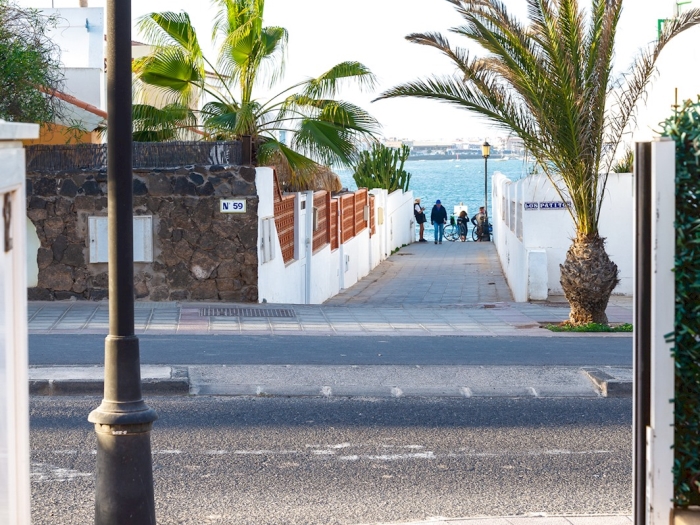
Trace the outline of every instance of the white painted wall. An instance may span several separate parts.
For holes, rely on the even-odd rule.
[[[295,254],[295,259],[285,264],[282,258],[278,236],[272,220],[273,233],[271,237],[275,257],[263,263],[263,220],[274,217],[274,178],[271,168],[256,168],[256,184],[259,197],[259,213],[258,244],[259,248],[258,279],[259,301],[271,303],[304,304],[319,304],[356,283],[390,255],[392,250],[413,241],[413,193],[400,191],[387,195],[386,190],[372,190],[375,200],[375,221],[376,233],[370,237],[369,227],[333,251],[328,244],[310,254],[306,249],[305,238],[312,239],[311,222],[298,218],[296,222],[297,228]],[[300,202],[312,198],[307,194],[297,193],[296,217],[303,215]],[[382,213],[385,220],[380,221]]]
[[[78,7],[74,8],[63,7],[56,9],[40,9],[42,13],[47,16],[57,15],[58,19],[57,27],[48,32],[48,36],[61,48],[61,61],[66,68],[104,68],[104,49],[105,43],[104,38],[105,30],[104,11],[103,7],[83,8]]]
[[[566,209],[526,209],[524,203],[562,201],[546,176],[530,176],[513,183],[502,174],[496,173],[493,179],[493,216],[494,240],[502,266],[515,300],[521,302],[533,299],[542,300],[551,295],[562,295],[559,265],[563,263],[568,249],[575,234],[573,220]],[[608,179],[599,225],[601,236],[607,239],[606,248],[611,258],[618,266],[621,282],[613,293],[619,295],[632,295],[633,263],[632,259],[633,179],[631,174],[611,174]]]

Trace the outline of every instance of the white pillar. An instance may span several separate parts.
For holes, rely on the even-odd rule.
[[[652,195],[654,211],[652,221],[651,296],[653,300],[651,307],[651,402],[650,425],[647,429],[648,478],[647,489],[647,525],[670,525],[673,521],[673,474],[674,408],[671,400],[674,396],[674,360],[671,354],[672,343],[666,342],[665,335],[674,332],[675,290],[674,262],[675,256],[675,141],[662,137],[652,144]]]
[[[26,259],[25,153],[20,139],[39,138],[39,126],[35,124],[17,124],[0,121],[0,163],[3,167],[3,175],[0,181],[0,500],[7,503],[0,506],[0,523],[30,525],[30,490],[29,475],[30,457],[29,452],[27,326]]]

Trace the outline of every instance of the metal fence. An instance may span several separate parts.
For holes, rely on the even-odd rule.
[[[135,142],[132,149],[133,169],[147,169],[170,168],[191,165],[241,165],[242,157],[242,146],[240,141],[213,142],[194,141],[190,142],[165,142],[161,143]],[[105,169],[107,165],[107,144],[76,144],[74,145],[35,145],[26,147],[27,172],[51,172]]]

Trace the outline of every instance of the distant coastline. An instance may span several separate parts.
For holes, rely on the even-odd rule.
[[[463,152],[440,153],[432,154],[417,154],[411,153],[408,158],[409,161],[416,160],[449,160],[453,159],[457,160],[478,159],[483,159],[482,155],[478,152],[465,151]],[[489,157],[489,159],[501,159],[506,158],[506,155],[499,153],[492,153]]]

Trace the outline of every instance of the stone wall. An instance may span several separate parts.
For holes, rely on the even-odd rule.
[[[158,301],[175,301],[188,300],[257,301],[257,211],[258,199],[255,184],[255,169],[248,167],[196,166],[172,170],[134,170],[134,215],[153,215],[153,263],[134,263],[136,299]],[[39,270],[38,287],[29,289],[29,300],[104,299],[108,292],[107,263],[89,263],[88,216],[107,216],[107,173],[103,171],[52,174],[27,173],[27,214],[36,228],[41,246],[36,254]],[[247,199],[247,212],[243,214],[220,214],[220,198],[233,198]]]

